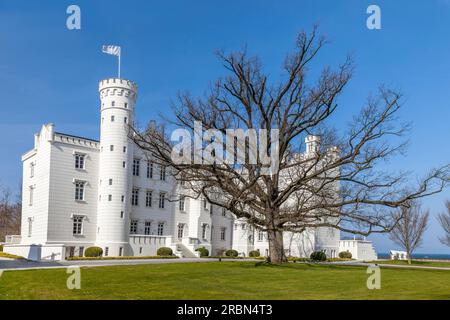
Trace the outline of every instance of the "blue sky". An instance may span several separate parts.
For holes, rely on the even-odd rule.
[[[122,76],[137,81],[140,90],[136,115],[140,122],[157,119],[159,114],[167,114],[169,103],[179,90],[188,90],[197,95],[202,94],[213,80],[225,73],[214,53],[217,49],[234,50],[247,45],[249,52],[260,55],[267,71],[276,79],[281,73],[281,64],[286,53],[292,50],[296,34],[303,29],[310,30],[313,23],[320,23],[320,31],[331,41],[319,57],[316,66],[324,64],[335,65],[343,60],[348,52],[354,54],[356,65],[355,75],[340,101],[339,121],[344,125],[363,104],[368,95],[375,92],[380,83],[400,89],[405,95],[405,105],[401,113],[402,120],[413,122],[408,154],[389,163],[390,170],[408,169],[414,172],[413,177],[422,175],[430,168],[449,162],[450,112],[450,0],[394,1],[363,0],[331,1],[206,0],[164,1],[43,1],[0,0],[0,148],[1,152],[0,183],[17,191],[21,178],[20,155],[32,147],[34,134],[43,123],[54,122],[58,131],[99,138],[99,104],[97,85],[99,80],[116,75],[116,61],[113,57],[102,54],[100,49],[102,44],[118,44],[123,47]],[[441,231],[434,216],[444,209],[443,201],[450,198],[450,189],[425,201],[423,205],[431,210],[432,217],[424,245],[417,252],[450,253],[450,248],[441,245],[437,239]],[[382,30],[366,29],[366,9],[370,3],[379,5],[382,13]],[[82,29],[71,31],[66,28],[66,9],[72,3],[81,7]],[[379,253],[395,248],[385,236],[372,236]]]

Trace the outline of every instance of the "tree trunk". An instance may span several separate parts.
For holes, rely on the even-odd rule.
[[[280,264],[287,261],[286,257],[285,257],[283,241],[283,235],[282,231],[273,230],[269,230],[268,232],[269,252],[270,261],[275,264]]]

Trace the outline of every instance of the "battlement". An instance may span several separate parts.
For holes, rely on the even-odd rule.
[[[108,96],[125,96],[135,100],[136,98],[138,87],[136,83],[130,80],[115,78],[110,78],[99,81],[99,90],[101,98]]]

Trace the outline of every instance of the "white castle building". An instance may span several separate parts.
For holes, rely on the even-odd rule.
[[[128,137],[128,123],[134,122],[134,112],[137,96],[137,85],[132,81],[115,78],[102,80],[99,85],[101,106],[100,141],[57,132],[53,124],[43,125],[40,133],[35,135],[34,148],[23,155],[23,203],[21,235],[9,237],[9,242],[3,250],[34,260],[60,260],[72,256],[82,256],[85,249],[91,246],[102,247],[105,256],[154,256],[159,247],[171,247],[177,255],[185,257],[198,257],[197,247],[206,247],[212,255],[219,255],[228,249],[234,249],[245,257],[253,250],[259,250],[262,255],[268,255],[268,244],[265,233],[254,229],[242,219],[235,219],[231,213],[209,204],[203,199],[182,198],[178,201],[168,201],[180,188],[164,167],[156,166]],[[316,250],[324,250],[329,257],[338,257],[340,242],[339,231],[329,228],[308,229],[300,234],[285,234],[285,247],[287,255],[303,257]],[[308,144],[315,143],[313,139],[306,140]],[[308,146],[306,150],[314,150],[315,146]]]

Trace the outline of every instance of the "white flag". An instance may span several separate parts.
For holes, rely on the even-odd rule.
[[[108,54],[118,56],[120,57],[121,53],[121,48],[120,46],[108,45],[103,45],[102,50],[102,52]]]

